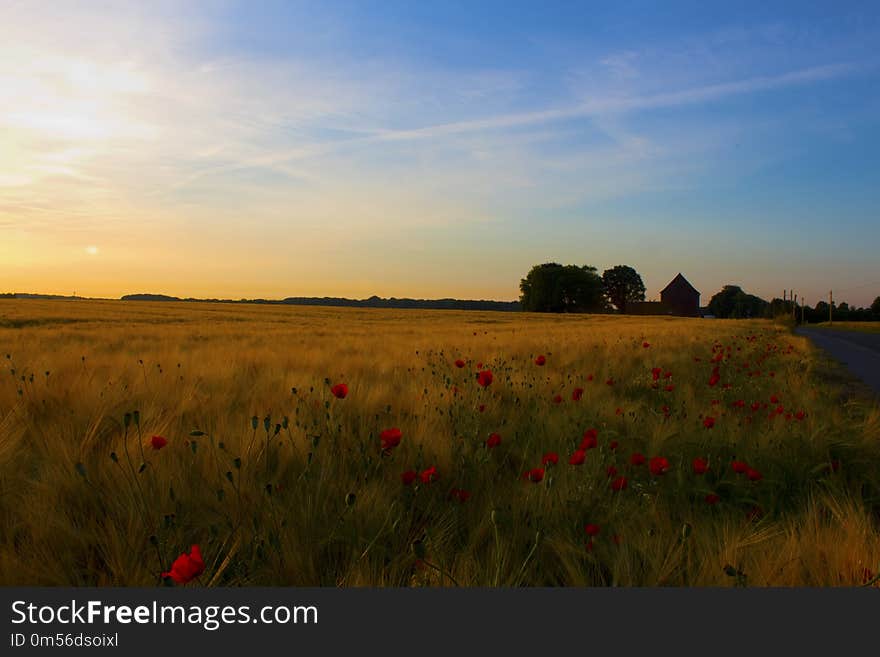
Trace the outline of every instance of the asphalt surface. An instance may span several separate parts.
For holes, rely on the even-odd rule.
[[[880,334],[862,333],[857,332],[827,329],[813,329],[798,327],[795,332],[810,338],[814,344],[824,350],[831,356],[846,366],[849,371],[870,386],[876,393],[880,394]]]

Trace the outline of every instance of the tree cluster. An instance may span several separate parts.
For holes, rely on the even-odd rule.
[[[631,266],[619,265],[607,270],[599,277],[596,267],[585,265],[564,265],[557,263],[545,263],[533,267],[520,283],[520,303],[524,311],[539,312],[608,312],[612,307],[622,311],[628,302],[645,300],[645,287],[640,276]]]

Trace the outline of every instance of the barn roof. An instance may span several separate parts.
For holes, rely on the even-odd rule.
[[[684,277],[681,273],[678,273],[676,277],[661,291],[661,295],[671,289],[688,289],[699,295],[700,294]]]

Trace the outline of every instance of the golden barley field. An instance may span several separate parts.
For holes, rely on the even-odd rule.
[[[0,300],[0,583],[7,585],[236,586],[873,586],[880,563],[880,411],[875,399],[851,396],[830,376],[831,366],[802,338],[771,322],[237,305],[83,301]]]

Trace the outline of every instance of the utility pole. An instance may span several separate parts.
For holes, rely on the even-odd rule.
[[[801,310],[801,324],[805,324],[805,309],[806,305],[805,300],[802,299]]]
[[[833,324],[833,291],[829,291],[829,325]]]

